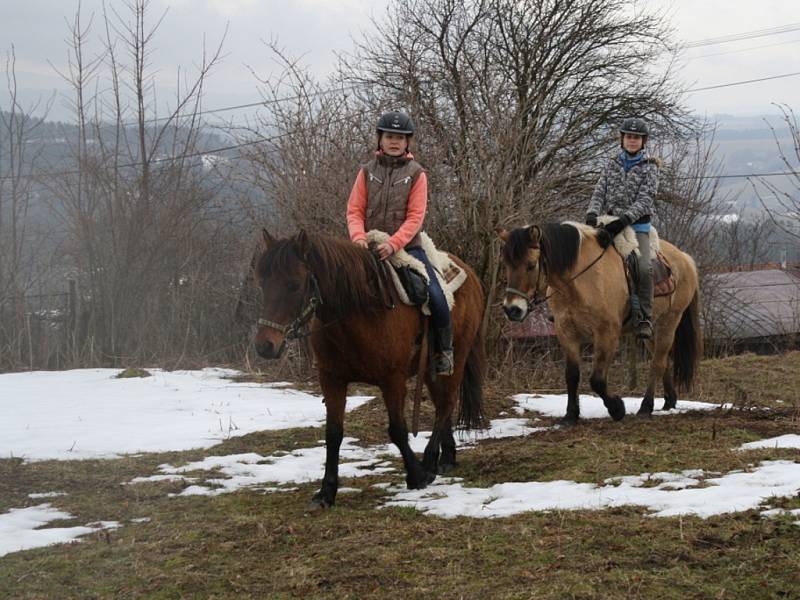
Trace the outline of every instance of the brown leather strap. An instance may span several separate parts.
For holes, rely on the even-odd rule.
[[[387,282],[391,280],[387,270],[393,267],[386,261],[381,261],[376,251],[370,250],[370,253],[373,259],[373,268],[376,275],[378,288],[378,292],[385,308],[394,310],[395,306],[390,290],[391,286]]]
[[[417,374],[413,401],[412,424],[412,433],[415,438],[418,434],[420,403],[422,383],[424,379],[427,366],[429,318],[423,314],[422,321],[422,339],[420,344]]]

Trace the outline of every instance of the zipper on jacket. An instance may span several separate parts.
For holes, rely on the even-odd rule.
[[[391,189],[392,185],[383,185],[384,194],[383,195],[384,206],[383,217],[383,223],[386,224],[387,220],[388,207],[388,203],[390,198]],[[386,175],[385,181],[390,182],[395,168],[393,164],[389,169],[389,171]],[[388,232],[390,236],[395,232]]]

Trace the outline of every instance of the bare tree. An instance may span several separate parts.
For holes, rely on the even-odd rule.
[[[344,60],[339,73],[324,88],[273,42],[269,45],[282,69],[278,76],[262,82],[269,116],[245,132],[244,141],[255,142],[248,152],[251,178],[267,197],[267,212],[257,217],[287,231],[300,226],[344,234],[344,206],[357,165],[367,159],[374,139],[373,122],[383,110],[401,108],[410,112],[418,125],[419,159],[430,173],[430,197],[427,226],[441,247],[457,253],[475,267],[486,286],[490,306],[494,301],[500,266],[494,227],[498,224],[564,219],[582,210],[595,180],[599,162],[616,137],[616,126],[622,115],[639,114],[648,117],[662,138],[673,139],[672,146],[690,146],[701,127],[690,120],[678,101],[679,86],[673,81],[671,66],[654,76],[651,66],[657,58],[671,51],[669,30],[660,14],[629,10],[624,0],[469,0],[392,2],[386,15],[360,44],[354,56]],[[691,158],[674,153],[665,191],[675,211],[664,210],[664,218],[684,219],[687,206],[695,216],[680,237],[703,240],[705,216],[713,207],[716,188],[693,183],[698,175],[703,182],[711,163],[699,145]],[[495,312],[487,311],[484,327],[491,330]]]
[[[787,235],[796,240],[800,239],[800,127],[794,110],[789,105],[777,105],[782,114],[782,120],[788,129],[790,136],[789,148],[784,147],[773,124],[767,123],[772,131],[778,153],[785,170],[787,187],[779,185],[767,177],[757,177],[751,183],[762,205],[776,226]],[[762,189],[757,186],[756,182],[760,184],[766,191],[769,198],[775,201],[770,203]]]
[[[8,110],[0,111],[0,354],[7,366],[31,365],[34,360],[32,332],[30,324],[30,310],[26,298],[36,283],[44,265],[40,251],[43,238],[42,232],[33,230],[29,213],[36,195],[35,182],[36,169],[41,167],[44,144],[41,138],[41,129],[53,100],[36,102],[26,109],[20,103],[17,91],[15,50],[13,44],[6,55],[4,63],[5,81],[9,99]]]
[[[366,103],[378,107],[404,106],[417,118],[423,150],[421,158],[431,172],[431,205],[429,223],[441,245],[461,254],[476,268],[488,288],[491,305],[499,264],[493,229],[497,223],[564,218],[586,202],[598,160],[613,137],[620,117],[631,114],[644,115],[666,132],[685,119],[670,68],[654,76],[650,65],[669,48],[669,31],[660,15],[629,10],[629,4],[621,0],[468,0],[409,1],[391,3],[387,20],[377,24],[347,66],[347,79],[368,86],[362,96]]]
[[[68,246],[86,300],[84,349],[103,361],[117,361],[132,357],[183,355],[188,344],[197,342],[202,323],[195,320],[195,294],[208,293],[207,285],[228,286],[206,275],[225,273],[225,267],[208,256],[214,252],[226,252],[223,241],[232,237],[224,220],[217,222],[208,217],[219,189],[206,179],[202,159],[205,135],[199,115],[205,79],[220,60],[221,43],[209,53],[204,47],[195,76],[187,77],[178,72],[178,90],[173,106],[160,118],[157,112],[155,75],[151,65],[154,39],[164,14],[149,25],[149,0],[132,0],[124,4],[124,13],[114,9],[103,14],[103,46],[101,54],[87,60],[87,41],[92,25],[82,25],[80,10],[71,25],[69,70],[62,75],[72,89],[77,137],[71,147],[75,168],[66,181],[50,182],[69,230]]]
[[[345,204],[359,164],[367,161],[375,137],[371,111],[355,98],[353,87],[334,81],[328,82],[327,86],[315,81],[298,60],[291,57],[273,40],[266,44],[279,67],[278,74],[268,78],[259,78],[262,96],[269,112],[261,115],[252,126],[236,132],[243,141],[259,141],[244,148],[242,154],[248,166],[246,174],[248,181],[262,191],[267,200],[266,213],[251,214],[256,224],[269,224],[278,230],[287,231],[303,227],[338,235],[346,233],[344,216]]]

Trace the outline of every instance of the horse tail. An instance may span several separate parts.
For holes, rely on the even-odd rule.
[[[486,359],[483,335],[479,327],[468,355],[460,388],[460,404],[457,422],[457,429],[480,429],[486,426],[482,409],[482,388],[486,364]]]
[[[673,355],[673,378],[679,389],[687,390],[691,387],[703,349],[703,341],[699,315],[699,294],[696,290],[690,304],[684,311],[676,330],[674,343],[672,351]]]

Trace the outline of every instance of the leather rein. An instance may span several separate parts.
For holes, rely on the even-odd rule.
[[[523,321],[529,316],[534,308],[545,302],[552,296],[554,291],[542,298],[538,297],[542,273],[546,268],[547,263],[544,255],[541,251],[537,264],[538,268],[536,282],[534,288],[534,292],[532,296],[516,288],[510,287],[506,287],[505,292],[508,295],[520,297],[526,301],[527,305],[527,311]],[[605,246],[602,251],[592,262],[579,272],[568,280],[566,283],[571,283],[594,266],[604,255],[609,246]]]

